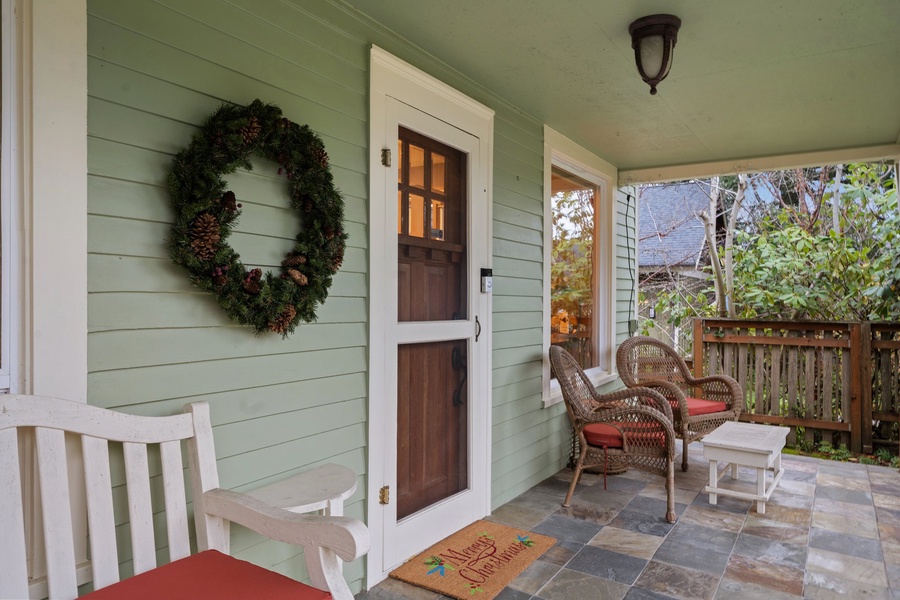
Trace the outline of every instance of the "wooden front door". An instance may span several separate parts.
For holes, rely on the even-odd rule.
[[[398,140],[398,322],[450,321],[464,319],[467,313],[466,282],[466,243],[464,181],[465,156],[458,150],[401,127]],[[401,519],[465,489],[467,485],[467,434],[465,405],[467,397],[467,340],[450,340],[426,343],[402,344],[398,346],[397,517]]]

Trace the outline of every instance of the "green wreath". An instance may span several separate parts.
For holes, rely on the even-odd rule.
[[[248,106],[224,105],[211,115],[190,144],[175,157],[169,179],[171,199],[176,215],[171,241],[171,259],[187,270],[194,285],[215,295],[219,304],[234,322],[252,326],[257,333],[271,331],[286,336],[293,332],[298,322],[315,320],[317,306],[325,301],[333,276],[342,265],[347,237],[343,225],[343,198],[334,186],[322,140],[306,125],[299,125],[283,117],[279,107],[255,100]],[[233,192],[227,191],[223,175],[232,173],[238,168],[253,169],[250,160],[254,154],[280,163],[279,174],[285,174],[289,182],[291,205],[300,215],[303,225],[294,245],[281,263],[280,274],[246,268],[227,241],[242,211]]]

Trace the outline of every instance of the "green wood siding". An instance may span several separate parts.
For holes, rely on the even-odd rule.
[[[88,33],[89,253],[89,402],[138,414],[171,414],[193,399],[211,402],[222,486],[242,490],[327,461],[344,464],[360,474],[359,492],[347,502],[347,515],[365,517],[367,318],[367,177],[367,46],[316,25],[305,11],[276,2],[170,2],[90,0]],[[224,101],[246,103],[257,97],[278,104],[292,121],[307,123],[324,138],[338,185],[345,195],[349,238],[347,256],[315,324],[304,325],[287,341],[275,336],[253,336],[251,330],[232,325],[210,296],[198,292],[168,258],[167,240],[172,219],[165,183],[173,155],[187,145],[202,120]],[[227,179],[244,204],[240,227],[230,241],[249,265],[270,268],[280,262],[300,224],[287,205],[286,187],[260,159],[253,173],[238,173]],[[306,579],[305,565],[295,549],[235,528],[234,553],[297,578]],[[128,524],[118,523],[124,570],[129,570]],[[354,590],[361,588],[362,560],[344,568]],[[116,505],[126,506],[125,492],[117,488]]]
[[[242,490],[327,461],[344,464],[360,474],[358,491],[347,503],[346,514],[365,519],[367,414],[368,180],[368,53],[373,42],[495,110],[493,215],[494,291],[493,301],[492,506],[501,505],[561,468],[569,452],[569,428],[562,405],[542,409],[543,124],[404,42],[402,38],[332,4],[316,1],[218,0],[88,0],[89,293],[89,402],[141,415],[173,414],[190,400],[210,401],[222,484]],[[280,106],[289,119],[310,125],[325,141],[337,184],[345,196],[349,238],[346,258],[316,323],[299,327],[291,339],[252,335],[251,330],[231,324],[209,295],[198,292],[168,258],[167,243],[172,216],[165,182],[173,155],[186,146],[202,121],[223,102],[247,103],[257,97]],[[298,228],[280,180],[258,159],[255,172],[230,175],[229,182],[245,204],[240,226],[230,241],[249,264],[269,268],[277,265]],[[294,548],[265,540],[238,527],[232,545],[237,555],[297,578],[306,578],[305,566]],[[624,243],[616,263],[619,289],[631,290]],[[362,588],[363,564],[360,560],[344,568],[354,590]],[[628,297],[620,294],[618,335],[627,335]],[[129,559],[127,523],[121,522],[119,536],[126,570]],[[116,488],[115,505],[125,507],[124,491]],[[619,200],[620,231],[624,233],[624,207]]]

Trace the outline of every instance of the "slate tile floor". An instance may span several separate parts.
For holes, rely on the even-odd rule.
[[[784,476],[762,516],[756,512],[756,503],[720,496],[717,506],[710,506],[704,491],[708,467],[702,459],[702,442],[690,446],[690,471],[680,472],[680,449],[676,461],[676,524],[665,523],[665,492],[662,478],[633,470],[618,476],[609,476],[605,491],[601,476],[585,474],[569,509],[560,506],[573,472],[564,470],[494,511],[488,519],[555,537],[559,542],[500,593],[498,600],[566,600],[755,599],[900,598],[900,473],[894,469],[784,455]],[[444,596],[390,579],[357,596],[357,600],[440,600]],[[748,469],[741,469],[737,486],[754,490],[755,475]],[[722,483],[732,484],[727,473]]]

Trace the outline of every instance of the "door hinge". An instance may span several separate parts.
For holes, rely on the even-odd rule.
[[[385,486],[380,489],[379,494],[379,502],[381,505],[385,505],[389,504],[390,499],[389,494],[389,486]]]
[[[384,167],[391,167],[391,149],[387,148],[381,150],[381,161]]]

